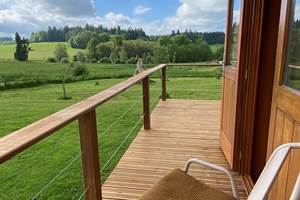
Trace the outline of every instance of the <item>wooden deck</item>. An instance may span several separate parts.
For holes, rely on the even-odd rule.
[[[145,192],[160,178],[174,168],[183,168],[186,161],[193,157],[206,160],[222,166],[229,167],[229,166],[219,146],[220,107],[220,101],[186,100],[168,100],[165,102],[160,102],[151,115],[151,131],[141,130],[111,175],[103,186],[103,195],[104,199],[137,199]],[[204,181],[208,184],[227,192],[231,192],[230,183],[228,179],[222,174],[203,168],[196,166],[192,166],[191,175],[192,175]],[[246,197],[245,190],[240,177],[235,173],[236,180],[239,190],[240,195],[244,200]]]

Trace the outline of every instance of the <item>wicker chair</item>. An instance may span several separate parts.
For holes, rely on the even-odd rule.
[[[230,200],[239,199],[239,197],[234,179],[231,173],[225,168],[197,159],[192,159],[187,162],[184,170],[175,169],[160,180],[147,192],[138,200]],[[285,160],[290,150],[294,148],[300,148],[300,143],[289,143],[280,146],[274,151],[255,185],[248,198],[248,200],[261,200],[265,199]],[[188,172],[191,164],[197,164],[219,171],[227,175],[230,180],[233,193],[233,196],[209,186],[189,175]],[[299,176],[290,199],[291,200],[300,200],[300,173]]]

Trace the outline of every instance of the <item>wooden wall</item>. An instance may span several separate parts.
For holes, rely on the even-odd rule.
[[[269,196],[270,200],[275,200],[289,199],[300,170],[300,150],[293,150],[287,158],[284,164],[276,181],[273,186]],[[273,150],[280,145],[285,143],[292,142],[296,142],[294,141],[300,142],[300,122],[295,120],[288,114],[279,108],[277,106],[275,116],[274,130],[274,134],[272,140],[269,144],[273,147],[268,146]]]

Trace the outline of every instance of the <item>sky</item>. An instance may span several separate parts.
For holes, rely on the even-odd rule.
[[[226,5],[227,0],[0,0],[0,36],[9,36],[18,31],[21,35],[30,35],[31,32],[35,32],[41,30],[46,30],[48,26],[54,26],[61,27],[67,25],[71,26],[78,25],[83,25],[87,23],[96,25],[101,24],[108,27],[113,27],[118,25],[124,28],[143,28],[148,35],[155,35],[168,34],[173,30],[179,30],[183,31],[187,29],[195,31],[224,31],[225,27]]]

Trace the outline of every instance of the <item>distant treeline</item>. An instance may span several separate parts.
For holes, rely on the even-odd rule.
[[[48,31],[41,31],[31,34],[31,39],[30,37],[31,42],[70,42],[71,46],[77,48],[82,48],[82,49],[86,48],[87,42],[85,42],[85,45],[81,45],[81,41],[76,45],[71,42],[78,42],[75,40],[82,39],[79,37],[85,38],[89,38],[85,40],[87,40],[98,35],[98,34],[105,33],[109,35],[121,35],[126,40],[135,40],[140,39],[148,41],[157,41],[161,36],[149,36],[140,28],[131,29],[133,28],[123,29],[119,26],[112,28],[108,28],[101,25],[97,26],[87,24],[83,27],[78,26],[72,27],[66,26],[62,28],[58,28],[54,26],[52,27],[48,27]],[[184,34],[191,40],[194,42],[200,38],[207,42],[209,44],[224,44],[224,32],[203,32],[205,33],[197,32],[193,32],[190,30],[181,33],[178,29],[177,31],[172,31],[170,35],[173,36],[177,35]]]
[[[13,42],[13,38],[9,37],[0,37],[0,43],[5,42]]]
[[[30,41],[35,42],[68,42],[71,48],[86,49],[85,54],[80,53],[71,59],[74,61],[78,60],[88,62],[113,63],[136,63],[139,58],[143,58],[144,63],[150,64],[155,63],[180,62],[199,62],[217,60],[222,60],[224,48],[220,45],[218,49],[213,52],[210,45],[214,44],[224,44],[224,32],[208,32],[202,33],[189,30],[182,32],[178,31],[172,31],[169,35],[157,36],[148,36],[141,28],[131,29],[133,28],[123,29],[119,26],[114,28],[106,28],[101,25],[97,26],[87,24],[83,27],[72,27],[66,26],[62,28],[48,27],[48,31],[41,31],[36,33],[32,33]],[[57,62],[67,61],[68,56],[65,52],[65,47],[59,47],[61,54],[55,56]],[[49,61],[54,59],[48,58]]]

